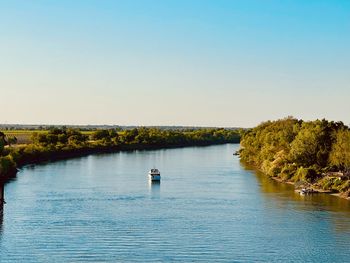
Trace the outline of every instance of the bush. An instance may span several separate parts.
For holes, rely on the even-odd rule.
[[[105,140],[110,138],[110,132],[107,130],[98,130],[96,131],[91,135],[91,139],[96,140],[101,140],[105,139]]]
[[[8,155],[6,156],[0,157],[0,175],[2,174],[6,174],[10,172],[11,171],[16,168],[16,164],[13,159],[12,156]]]
[[[297,166],[294,164],[285,164],[281,171],[280,176],[283,180],[289,180],[293,177],[297,170]]]
[[[333,183],[335,178],[325,177],[323,178],[319,181],[318,180],[318,185],[324,190],[332,190],[333,188]]]
[[[344,172],[350,171],[350,129],[341,122],[336,122],[324,120],[318,120],[306,122],[290,117],[275,121],[267,121],[243,133],[241,143],[240,157],[243,162],[247,162],[256,166],[265,173],[271,176],[277,176],[284,180],[290,180],[311,183],[315,183],[323,175],[327,173],[341,170]],[[342,182],[334,182],[328,179],[321,182],[323,187],[329,188],[333,187],[339,189],[347,189],[347,185]]]
[[[346,180],[348,181],[342,182],[342,184],[338,186],[338,190],[341,192],[345,192],[349,190],[350,188],[350,180]]]
[[[298,168],[295,174],[292,179],[296,182],[298,181],[302,181],[311,183],[315,181],[318,177],[318,175],[314,168],[307,168],[301,167],[299,168]]]

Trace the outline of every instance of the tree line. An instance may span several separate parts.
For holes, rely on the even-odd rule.
[[[279,178],[286,181],[301,182],[309,183],[326,190],[341,192],[349,192],[350,186],[349,174],[350,170],[350,132],[349,127],[340,122],[329,121],[325,120],[305,121],[296,119],[291,117],[275,121],[268,121],[261,124],[254,128],[247,131],[242,135],[240,155],[242,161],[252,164],[270,176]]]
[[[31,144],[5,147],[13,142],[7,138],[4,133],[0,132],[0,177],[15,169],[18,166],[28,163],[34,163],[42,161],[81,155],[91,153],[108,151],[140,149],[161,148],[183,146],[195,146],[225,143],[238,143],[240,140],[240,131],[231,129],[218,128],[198,129],[182,129],[178,130],[140,127],[127,130],[121,130],[117,128],[109,129],[100,129],[93,132],[85,133],[80,130],[72,128],[62,128],[52,127],[48,132],[33,132],[31,136]]]
[[[74,129],[64,129],[54,128],[45,133],[38,133],[34,132],[31,137],[31,140],[34,145],[38,145],[46,147],[62,147],[93,146],[107,146],[130,145],[136,144],[143,145],[166,146],[172,146],[203,145],[208,144],[234,142],[238,143],[240,139],[239,131],[227,129],[213,129],[178,130],[166,130],[155,128],[148,128],[142,127],[121,131],[117,129],[103,129],[94,131],[89,135],[85,134],[78,130]]]

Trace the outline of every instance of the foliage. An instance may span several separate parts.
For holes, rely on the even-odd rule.
[[[108,130],[98,130],[92,133],[90,137],[92,140],[97,141],[105,145],[115,144],[116,146],[119,142],[119,135],[116,129],[110,129]]]
[[[340,170],[344,172],[348,171],[350,167],[350,129],[341,122],[335,122],[323,120],[310,121],[306,122],[290,117],[281,120],[265,122],[254,128],[244,133],[241,140],[242,149],[240,151],[241,160],[253,164],[267,174],[271,176],[278,177],[284,180],[301,181],[311,183],[315,183],[327,174],[327,172]],[[323,186],[328,187],[329,181],[323,183]],[[336,187],[337,190],[347,188]]]
[[[1,174],[5,174],[7,173],[16,167],[16,165],[12,157],[13,156],[8,155],[6,156],[4,156],[0,157],[0,177],[1,175]]]
[[[333,144],[329,159],[330,160],[330,164],[333,165],[340,167],[347,171],[349,171],[350,167],[350,131],[348,130],[343,129],[336,132],[336,136],[335,143]]]
[[[0,132],[0,155],[1,155],[3,151],[6,144],[5,135],[3,132]]]
[[[14,136],[7,136],[7,141],[9,146],[10,144],[10,146],[17,143],[17,138]]]
[[[207,129],[179,130],[169,129],[147,128],[144,127],[121,131],[118,129],[102,129],[91,132],[82,132],[76,129],[51,127],[48,131],[37,131],[33,132],[30,139],[31,143],[27,144],[4,148],[6,143],[5,134],[0,133],[0,156],[3,163],[0,162],[1,175],[10,167],[14,168],[16,164],[21,165],[28,163],[33,163],[72,156],[77,156],[86,153],[90,153],[103,151],[156,148],[197,145],[204,145],[233,142],[239,142],[240,138],[240,134],[238,130],[224,129]]]
[[[3,178],[2,178],[4,174],[7,174],[12,171],[16,168],[16,165],[11,155],[8,155],[8,150],[5,150],[5,145],[9,144],[8,143],[8,140],[3,132],[0,132],[0,180],[1,182]]]
[[[301,181],[311,183],[315,181],[318,177],[318,175],[315,169],[311,167],[306,168],[302,167],[299,167],[292,178],[293,181]]]
[[[72,145],[70,146],[82,145],[87,142],[88,138],[88,136],[83,134],[78,130],[74,129],[62,129],[54,128],[45,133],[40,133],[34,132],[32,135],[31,139],[33,143],[33,144],[37,144],[43,146],[57,146]]]
[[[185,131],[171,130],[167,130],[155,128],[148,128],[142,127],[140,128],[135,128],[118,133],[116,130],[98,130],[91,135],[91,139],[101,144],[109,142],[115,145],[130,145],[137,144],[142,145],[165,146],[176,146],[197,145],[201,145],[217,143],[235,142],[239,142],[240,136],[238,131],[225,129],[201,129]]]

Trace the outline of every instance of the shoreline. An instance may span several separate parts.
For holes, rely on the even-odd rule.
[[[102,154],[124,152],[134,151],[141,150],[153,150],[170,149],[192,147],[201,147],[219,145],[228,144],[237,142],[217,142],[215,143],[188,144],[166,145],[154,145],[136,144],[122,145],[104,146],[94,147],[78,148],[66,150],[60,150],[38,154],[37,156],[33,155],[24,157],[18,161],[16,167],[5,174],[0,174],[0,184],[5,184],[9,181],[15,178],[19,170],[25,166],[30,165],[42,164],[44,163],[70,159],[75,158],[83,157],[96,154]]]
[[[284,182],[289,181],[295,184],[295,188],[300,190],[302,194],[306,194],[314,192],[326,193],[341,197],[348,200],[350,199],[350,148],[348,147],[350,143],[350,127],[341,122],[329,121],[325,119],[318,119],[311,121],[304,121],[290,116],[285,118],[272,121],[263,122],[257,126],[243,133],[241,139],[240,160],[251,164],[268,176],[283,179],[278,181]]]
[[[311,186],[312,187],[308,188],[314,191],[313,193],[316,194],[327,194],[335,196],[340,198],[345,199],[350,201],[350,197],[343,196],[342,193],[338,192],[333,192],[328,190],[324,190],[313,186],[312,184]],[[295,186],[296,183],[291,181],[285,181],[282,179],[278,177],[270,177],[270,176],[268,177],[280,183],[284,183],[286,184],[293,185],[295,190],[296,192],[297,190],[297,188]]]
[[[274,177],[270,176],[265,173],[255,165],[247,163],[243,161],[241,161],[242,163],[246,165],[247,168],[255,172],[259,172],[261,173],[268,178],[269,178],[277,182],[285,184],[293,185],[295,191],[298,190],[295,186],[297,182],[287,181],[275,176]],[[344,196],[342,192],[333,192],[329,190],[325,190],[318,188],[311,184],[311,188],[314,192],[314,194],[325,194],[332,195],[336,197],[344,199],[350,201],[350,196],[346,197],[347,196]]]

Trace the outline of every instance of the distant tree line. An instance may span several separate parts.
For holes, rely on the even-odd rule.
[[[349,174],[350,170],[350,132],[349,128],[341,122],[336,122],[324,120],[308,121],[307,122],[290,117],[275,121],[267,121],[252,129],[245,132],[242,137],[240,154],[241,160],[254,165],[265,173],[271,176],[280,178],[286,181],[300,182],[304,182],[312,184],[323,189],[341,192],[347,192],[350,188]]]
[[[46,133],[38,133],[34,132],[31,139],[33,144],[48,147],[63,147],[104,146],[133,145],[131,144],[162,146],[172,146],[203,145],[208,144],[234,142],[238,143],[240,139],[239,131],[235,130],[221,129],[201,129],[181,131],[171,130],[163,130],[156,128],[134,128],[129,130],[121,131],[114,129],[103,129],[95,131],[88,136],[75,129],[63,129],[55,128],[50,130]]]

